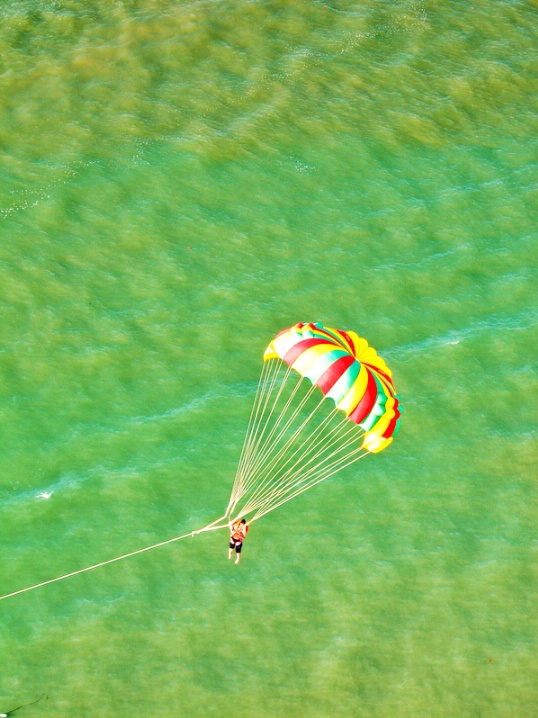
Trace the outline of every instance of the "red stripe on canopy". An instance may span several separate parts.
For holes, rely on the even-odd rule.
[[[383,434],[383,438],[387,438],[387,439],[391,437],[395,429],[397,421],[398,421],[398,417],[394,417],[390,422],[387,428]]]
[[[293,365],[296,359],[307,349],[313,346],[330,343],[323,339],[317,338],[308,338],[300,341],[289,349],[282,358],[289,366]]]
[[[323,327],[314,327],[314,330],[318,336],[321,335],[325,336],[330,342],[342,347],[347,350],[348,349],[345,345],[340,336],[341,332],[338,330],[329,331],[329,330]]]
[[[377,366],[373,366],[364,362],[362,363],[374,372],[378,374],[394,389],[394,385],[392,380],[389,375],[378,367]]]
[[[368,379],[367,386],[362,398],[348,418],[355,423],[360,424],[370,412],[374,406],[377,395],[377,387],[375,379],[370,371],[368,373]]]
[[[327,394],[336,382],[355,361],[354,357],[348,354],[334,361],[325,371],[315,383],[322,391],[324,395]]]
[[[345,332],[339,329],[339,333],[343,336],[345,340],[348,344],[350,348],[352,354],[356,357],[356,349],[354,343],[349,335]]]

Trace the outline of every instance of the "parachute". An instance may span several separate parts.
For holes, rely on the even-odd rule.
[[[353,332],[334,329],[318,323],[299,323],[278,333],[269,344],[264,354],[264,362],[228,506],[224,516],[202,528],[41,582],[0,596],[0,601],[205,532],[227,528],[233,516],[246,517],[252,522],[366,455],[378,453],[387,447],[399,430],[401,410],[389,368],[367,341]]]
[[[384,450],[398,432],[400,423],[400,407],[390,370],[384,361],[368,343],[354,332],[335,329],[316,323],[299,323],[276,334],[265,351],[263,366],[229,503],[225,516],[247,516],[253,521],[363,457]]]

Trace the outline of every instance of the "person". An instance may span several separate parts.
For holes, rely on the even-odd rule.
[[[231,559],[235,548],[236,556],[235,564],[238,564],[240,560],[243,541],[249,529],[249,525],[245,519],[238,520],[229,523],[230,533],[229,553],[227,558]]]

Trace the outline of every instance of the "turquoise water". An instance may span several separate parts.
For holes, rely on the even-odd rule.
[[[535,55],[538,15],[536,2],[276,2],[109,2],[5,0],[0,9],[0,229],[1,595],[198,528],[222,515],[230,493],[265,347],[277,330],[299,321],[320,321],[365,335],[390,365],[405,408],[400,435],[385,453],[366,459],[253,524],[239,567],[228,563],[225,533],[206,534],[1,602],[0,712],[47,695],[21,716],[222,716],[233,710],[268,718],[297,714],[308,718],[533,717],[538,700],[536,527],[536,249],[538,123]]]

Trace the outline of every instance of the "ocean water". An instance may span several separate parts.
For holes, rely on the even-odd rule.
[[[268,718],[297,715],[313,718],[532,718],[538,714],[536,309],[538,108],[537,1],[323,0],[137,0],[3,0],[0,9],[0,591],[2,595],[193,530],[221,516],[228,502],[265,348],[275,332],[298,321],[319,321],[364,335],[390,365],[404,406],[401,432],[387,452],[365,459],[253,524],[239,567],[228,562],[225,532],[203,534],[0,602],[0,712],[40,699],[20,716],[221,717],[233,711]]]

